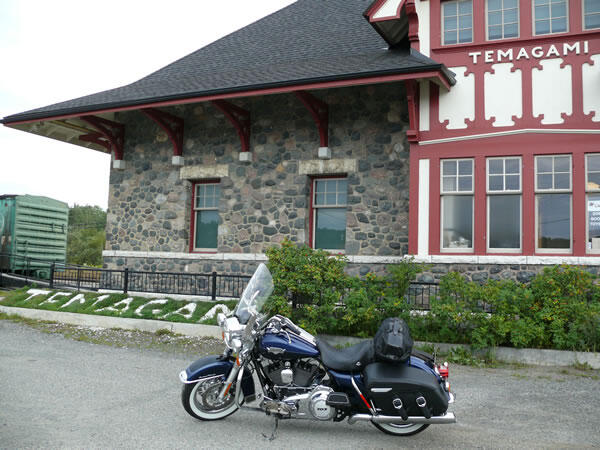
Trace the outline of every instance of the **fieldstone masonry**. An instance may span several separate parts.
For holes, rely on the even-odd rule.
[[[239,162],[240,141],[234,128],[217,109],[206,103],[168,108],[169,112],[185,119],[184,151],[185,167],[171,165],[172,148],[166,134],[148,118],[136,112],[117,113],[117,119],[126,125],[125,159],[126,170],[111,170],[106,249],[120,251],[189,253],[192,182],[199,179],[220,179],[221,195],[219,206],[218,253],[237,254],[263,254],[269,247],[280,243],[286,238],[298,243],[309,243],[309,203],[311,177],[315,175],[346,174],[348,181],[346,255],[401,256],[407,253],[408,233],[408,146],[406,134],[408,120],[404,85],[396,84],[317,91],[316,95],[329,105],[329,144],[332,160],[318,160],[319,136],[311,115],[294,95],[275,95],[235,100],[236,104],[250,111],[252,116],[251,147],[253,161]],[[259,262],[133,257],[124,258],[104,256],[105,267],[168,271],[251,273]],[[370,270],[382,271],[386,265],[363,265],[350,266],[351,272],[364,274]]]

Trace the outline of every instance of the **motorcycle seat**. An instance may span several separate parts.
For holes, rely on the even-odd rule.
[[[342,349],[338,349],[317,337],[316,343],[321,355],[322,362],[329,369],[340,371],[360,371],[366,366],[375,360],[374,355],[373,342],[369,340]]]

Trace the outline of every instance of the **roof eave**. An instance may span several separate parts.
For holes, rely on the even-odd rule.
[[[320,89],[344,87],[355,85],[373,84],[414,79],[430,78],[449,89],[456,82],[451,72],[442,64],[422,66],[417,70],[393,70],[364,73],[357,73],[311,79],[295,80],[198,92],[120,102],[91,105],[83,107],[74,107],[42,112],[17,114],[5,117],[0,122],[7,126],[50,120],[62,119],[76,117],[86,114],[96,114],[140,109],[144,107],[162,107],[220,99],[245,97],[283,93],[307,89]]]

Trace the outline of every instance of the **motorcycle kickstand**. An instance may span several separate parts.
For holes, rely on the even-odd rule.
[[[261,433],[264,438],[270,440],[268,441],[273,441],[276,437],[278,426],[278,422],[279,420],[276,416],[275,419],[275,423],[274,428],[270,437],[263,433]]]

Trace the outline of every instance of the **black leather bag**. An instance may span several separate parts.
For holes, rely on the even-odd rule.
[[[383,321],[374,338],[374,344],[375,358],[379,361],[390,363],[402,363],[408,360],[412,351],[413,343],[408,326],[402,319],[396,318],[388,318]]]

